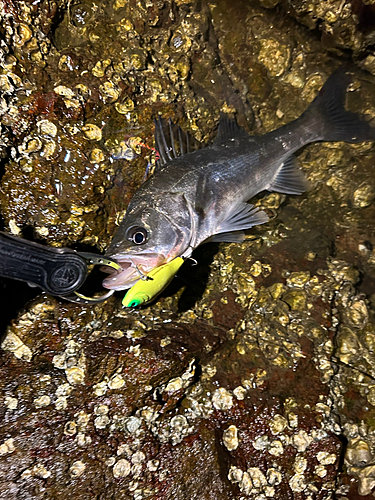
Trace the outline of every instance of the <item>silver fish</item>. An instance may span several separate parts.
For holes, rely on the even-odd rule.
[[[301,116],[290,123],[262,136],[250,136],[233,121],[225,117],[221,118],[216,139],[210,146],[191,152],[179,133],[180,152],[170,124],[170,145],[168,146],[160,120],[156,122],[155,140],[160,156],[155,172],[135,193],[124,217],[106,253],[122,266],[122,270],[107,277],[103,283],[105,288],[120,290],[129,288],[152,269],[170,261],[178,256],[189,257],[194,249],[206,241],[244,241],[244,230],[268,221],[267,214],[246,202],[258,193],[265,190],[294,195],[299,195],[307,189],[306,179],[299,169],[293,153],[309,143],[320,141],[344,141],[354,143],[375,140],[375,130],[362,118],[355,113],[345,110],[346,89],[352,78],[346,69],[339,69],[330,76],[317,96]]]

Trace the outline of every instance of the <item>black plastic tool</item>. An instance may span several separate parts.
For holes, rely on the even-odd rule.
[[[46,246],[17,237],[0,231],[0,276],[21,280],[33,285],[38,286],[51,295],[58,296],[70,301],[86,304],[94,304],[105,300],[113,293],[113,289],[97,297],[87,297],[77,292],[87,278],[88,272],[88,266],[98,265],[107,266],[119,271],[122,267],[114,261],[99,255],[83,252],[77,252],[68,248],[58,248]]]

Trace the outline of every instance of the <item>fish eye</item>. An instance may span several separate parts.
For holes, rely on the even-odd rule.
[[[140,245],[145,244],[148,238],[148,232],[145,228],[138,226],[134,227],[130,227],[128,231],[127,234],[127,239],[137,245]]]

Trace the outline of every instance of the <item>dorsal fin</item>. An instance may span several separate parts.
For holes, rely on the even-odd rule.
[[[194,139],[191,138],[188,133],[182,131],[180,127],[174,124],[170,118],[167,122],[160,117],[154,120],[155,126],[155,147],[160,157],[156,163],[156,170],[173,159],[184,155],[201,147],[200,143]]]
[[[237,137],[244,137],[249,135],[236,123],[235,118],[230,118],[229,116],[222,113],[220,116],[220,118],[217,135],[214,141],[215,144],[221,143],[228,140],[233,139]]]

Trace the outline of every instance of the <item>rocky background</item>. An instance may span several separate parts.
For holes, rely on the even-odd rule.
[[[96,307],[84,307],[55,299],[17,282],[1,279],[1,319],[3,327],[0,375],[0,498],[5,500],[132,499],[349,500],[374,498],[375,484],[375,238],[375,151],[372,144],[319,143],[304,148],[299,154],[300,163],[312,187],[302,197],[263,193],[256,201],[272,216],[269,224],[253,228],[243,244],[206,245],[196,251],[197,267],[186,264],[169,288],[152,306],[133,311],[121,309],[121,293]],[[1,213],[5,231],[51,245],[103,252],[112,237],[152,155],[141,143],[153,147],[153,118],[159,114],[177,122],[202,143],[213,139],[220,112],[236,113],[238,122],[253,134],[263,134],[299,116],[334,69],[350,61],[358,68],[347,105],[375,122],[375,2],[371,0],[279,0],[239,1],[89,0],[2,0],[0,32]]]

